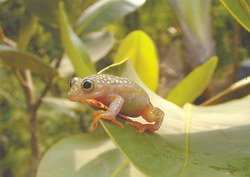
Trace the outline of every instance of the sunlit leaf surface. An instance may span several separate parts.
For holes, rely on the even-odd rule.
[[[250,143],[249,139],[250,135],[250,96],[244,98],[244,99],[232,101],[221,105],[205,107],[194,106],[190,104],[186,104],[183,109],[161,98],[152,92],[141,83],[138,79],[130,64],[126,62],[119,65],[107,68],[105,72],[116,75],[126,77],[138,83],[148,92],[153,104],[161,109],[165,112],[165,119],[159,131],[155,133],[147,133],[141,134],[133,127],[126,126],[121,128],[109,122],[101,121],[102,125],[121,151],[125,154],[132,163],[144,173],[150,176],[167,176],[171,177],[176,176],[208,177],[235,176],[249,176],[250,172]]]
[[[212,57],[211,59],[196,68],[184,78],[181,82],[177,84],[177,86],[172,89],[169,93],[166,99],[180,106],[182,106],[186,103],[190,102],[191,103],[199,96],[201,95],[208,85],[216,68],[218,62],[218,58],[216,57]]]
[[[125,59],[130,59],[137,73],[140,78],[148,87],[154,91],[156,91],[156,89],[158,85],[158,76],[159,72],[158,63],[158,58],[156,48],[153,41],[151,39],[145,32],[137,30],[129,34],[122,42],[115,56],[115,58],[114,62],[116,63],[121,61]]]

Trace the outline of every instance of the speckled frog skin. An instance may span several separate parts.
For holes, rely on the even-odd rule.
[[[108,107],[108,111],[100,110],[96,111],[92,114],[94,119],[90,127],[90,131],[91,130],[95,129],[99,120],[104,119],[110,120],[114,123],[122,127],[124,126],[115,118],[118,113],[131,117],[137,117],[141,116],[148,122],[154,122],[154,124],[142,124],[138,122],[130,120],[131,121],[126,121],[126,124],[137,127],[141,133],[146,130],[150,131],[154,131],[158,130],[163,121],[164,113],[158,108],[154,107],[151,103],[148,95],[140,86],[133,82],[125,78],[115,76],[106,74],[96,74],[83,78],[83,79],[75,77],[71,80],[70,85],[70,91],[68,92],[68,96],[69,100],[77,102],[83,102],[89,99],[93,99],[102,103]]]

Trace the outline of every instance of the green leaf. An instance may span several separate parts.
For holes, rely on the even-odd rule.
[[[119,173],[122,168],[126,166],[127,162],[118,150],[112,149],[114,148],[113,144],[109,141],[107,141],[107,137],[96,133],[91,134],[86,134],[73,136],[65,139],[59,142],[52,147],[44,156],[41,161],[38,171],[37,177],[79,177],[86,176],[90,177],[103,176],[110,176],[114,173]],[[123,164],[125,166],[119,166]],[[125,175],[126,171],[123,172]]]
[[[209,83],[216,68],[218,62],[218,58],[216,57],[212,57],[212,58],[208,60],[208,61],[201,65],[196,68],[190,73],[175,87],[170,91],[166,99],[182,107],[185,103],[192,102],[199,96],[200,96],[205,89]]]
[[[116,63],[121,61],[125,59],[130,59],[136,71],[140,78],[148,87],[154,91],[156,91],[158,84],[158,74],[159,76],[158,59],[157,52],[154,43],[147,34],[142,31],[137,30],[132,32],[125,37],[122,42],[115,56],[115,58],[114,62]]]
[[[235,19],[249,32],[250,32],[250,8],[249,3],[250,5],[250,0],[220,0],[221,2],[224,6]]]
[[[86,33],[99,30],[107,25],[108,25],[121,18],[129,13],[134,11],[145,3],[146,0],[100,0],[91,6],[85,11],[83,13],[80,17],[77,23],[77,33]]]
[[[79,38],[74,32],[68,22],[67,17],[64,10],[64,5],[61,1],[59,4],[59,8],[60,12],[58,17],[61,35],[62,43],[63,47],[71,61],[76,73],[79,77],[85,77],[92,74],[96,72],[94,64],[91,60],[89,55],[86,50],[85,47],[82,42]]]
[[[0,45],[0,58],[7,64],[14,69],[22,70],[27,69],[45,79],[48,80],[53,77],[57,76],[57,71],[49,65],[41,61],[41,59],[36,56],[33,55],[19,50],[8,46],[2,45]]]
[[[97,32],[93,32],[86,35],[82,38],[83,42],[86,47],[86,49],[90,55],[93,62],[97,62],[98,61],[106,55],[112,48],[114,41],[115,41],[113,36],[112,36],[111,32],[105,31],[99,31]]]
[[[154,106],[158,107],[165,112],[165,119],[159,130],[155,133],[146,132],[141,134],[133,127],[126,126],[122,128],[107,121],[100,121],[106,131],[121,151],[139,170],[148,176],[157,177],[171,177],[175,176],[194,177],[219,177],[223,176],[238,177],[250,176],[250,143],[249,139],[250,135],[250,121],[249,117],[250,113],[250,98],[249,96],[242,99],[215,106],[202,107],[189,104],[185,105],[183,109],[170,102],[163,99],[155,94],[142,84],[136,75],[129,62],[123,62],[106,68],[103,72],[112,74],[128,78],[136,82],[143,87],[148,94]]]
[[[36,28],[37,24],[38,18],[36,17],[28,11],[25,11],[25,12],[21,19],[20,26],[18,41],[18,48],[22,50],[26,50],[29,43]]]

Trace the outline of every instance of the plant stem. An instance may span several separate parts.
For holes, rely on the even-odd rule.
[[[233,84],[226,89],[209,99],[201,104],[201,106],[205,106],[217,104],[232,100],[233,99],[240,98],[249,94],[250,92],[249,90],[250,86],[250,76],[247,77]],[[235,97],[230,97],[230,94],[233,94],[235,92]],[[242,96],[238,93],[243,93],[243,95]]]
[[[29,123],[31,150],[32,157],[31,158],[31,177],[36,177],[38,167],[40,158],[39,139],[38,133],[37,116],[37,110],[40,104],[42,98],[39,98],[39,103],[36,102],[34,91],[34,87],[31,73],[28,69],[23,71],[18,71],[17,78],[18,78],[20,83],[23,88],[26,99],[27,106],[27,110],[29,117]],[[26,50],[35,30],[37,25],[38,18],[33,16],[32,14],[27,11],[25,11],[25,15],[22,19],[21,21],[20,34],[18,40],[17,47],[21,50]],[[45,93],[44,93],[41,97],[45,95]]]
[[[31,160],[32,164],[31,173],[31,177],[36,177],[37,172],[39,164],[40,158],[40,151],[38,142],[39,142],[38,132],[37,115],[37,111],[31,107],[31,110],[29,111],[30,119],[29,117],[29,122],[31,137],[31,142],[32,158]]]
[[[16,71],[16,75],[22,88],[23,88],[26,99],[27,107],[27,111],[29,115],[29,126],[31,137],[31,149],[32,155],[31,160],[32,158],[31,165],[31,177],[36,177],[40,159],[39,138],[38,132],[37,115],[37,111],[41,104],[43,99],[49,90],[53,82],[54,78],[51,78],[46,84],[40,95],[37,99],[35,98],[33,85],[32,76],[29,70],[24,70],[26,71]],[[55,68],[58,68],[60,64],[61,60],[60,58],[56,63]]]
[[[40,152],[38,142],[38,137],[37,128],[38,130],[37,121],[37,108],[35,108],[35,101],[33,85],[32,78],[30,71],[26,70],[27,71],[17,71],[17,77],[24,91],[24,92],[26,99],[27,107],[27,111],[29,115],[29,126],[31,137],[31,155],[32,153],[31,162],[31,177],[36,177],[40,156]]]

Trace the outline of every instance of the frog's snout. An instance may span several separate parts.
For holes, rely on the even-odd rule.
[[[68,99],[71,101],[75,101],[74,96],[69,90],[68,95]]]
[[[68,99],[71,101],[78,101],[79,97],[76,91],[75,91],[71,89],[70,90],[68,93]]]
[[[84,95],[80,89],[73,89],[71,88],[68,93],[68,98],[69,100],[74,102],[78,102],[82,100],[86,100],[85,99]]]

